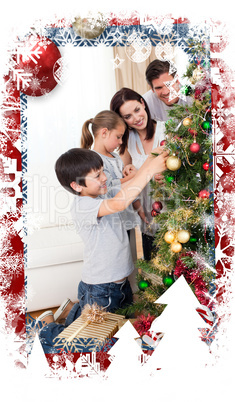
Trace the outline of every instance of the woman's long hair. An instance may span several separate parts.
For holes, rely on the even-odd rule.
[[[121,116],[120,112],[120,108],[124,103],[128,101],[135,100],[141,103],[141,101],[144,103],[146,112],[148,117],[147,126],[147,133],[145,139],[149,140],[153,138],[155,132],[154,127],[154,120],[152,120],[148,106],[144,98],[139,94],[135,91],[129,88],[124,87],[117,92],[116,93],[111,100],[110,105],[110,109],[115,112],[119,114],[119,116]],[[129,129],[126,129],[122,139],[122,143],[119,149],[120,149],[120,154],[124,153],[127,146],[128,139],[129,133]]]

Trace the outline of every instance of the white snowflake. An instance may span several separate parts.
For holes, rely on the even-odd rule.
[[[14,87],[12,84],[12,83],[11,79],[8,79],[5,84],[1,89],[0,96],[1,111],[7,112],[5,111],[19,111],[20,109],[19,99],[15,97]]]
[[[138,32],[134,31],[133,32],[129,37],[128,37],[125,49],[125,51],[129,59],[134,62],[139,63],[145,61],[149,56],[151,52],[152,48],[150,40],[146,35],[141,36]]]
[[[167,60],[168,61],[172,61],[175,55],[173,46],[168,42],[164,43],[158,43],[155,48],[155,54],[157,58],[158,59],[163,61]]]
[[[176,89],[176,85],[179,79],[178,75],[176,74],[172,81],[165,81],[164,83],[169,90],[170,90],[169,99],[170,101],[178,97],[178,98],[182,98],[180,99],[184,100],[186,99],[186,95],[182,93],[180,89],[178,90]]]
[[[118,43],[117,42],[121,44],[126,35],[125,33],[120,31],[119,27],[117,25],[117,28],[116,28],[114,33],[112,34],[113,42],[111,43],[111,47],[114,44]]]
[[[14,143],[19,137],[20,133],[20,129],[19,128],[17,123],[16,125],[16,120],[11,117],[1,116],[0,128],[2,133],[12,142]],[[10,134],[10,135],[8,134],[9,132]]]
[[[120,58],[118,54],[117,54],[115,58],[116,59],[111,60],[111,61],[113,64],[113,69],[119,68],[120,66],[125,60]]]
[[[225,108],[223,103],[221,99],[220,99],[216,106],[218,106],[213,111],[214,116],[216,116],[216,119],[219,125],[220,125],[225,121],[225,117],[228,115],[228,111],[227,108]]]
[[[15,52],[16,50],[16,56],[17,63],[28,61],[30,60],[36,65],[40,59],[42,52],[41,48],[45,49],[46,50],[51,41],[46,37],[34,35],[33,34],[28,36],[25,40],[17,42]]]
[[[66,29],[59,30],[56,33],[55,37],[55,41],[62,44],[69,44],[75,46],[77,45],[77,35],[74,30],[72,30],[69,28],[64,28]]]
[[[157,31],[159,34],[164,35],[168,35],[172,32],[174,24],[174,19],[169,16],[160,17],[162,16],[156,17],[148,16],[142,20],[142,25],[149,25],[151,30],[151,25],[153,28],[153,30]]]

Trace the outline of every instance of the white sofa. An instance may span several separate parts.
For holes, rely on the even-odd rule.
[[[64,226],[54,227],[43,228],[27,236],[27,264],[26,268],[27,288],[27,311],[32,311],[39,310],[60,305],[63,300],[68,297],[72,300],[77,300],[77,287],[81,277],[81,270],[83,262],[83,244],[81,239],[75,231],[69,227]]]
[[[26,293],[27,297],[26,306],[28,312],[56,307],[60,305],[64,299],[68,297],[73,301],[77,300],[77,290],[78,284],[81,279],[81,271],[83,263],[83,243],[80,237],[72,226],[61,226],[57,227],[49,227],[38,230],[26,237],[27,249],[27,263],[25,268],[27,283]],[[135,233],[133,229],[131,236],[132,257],[136,260]],[[130,281],[135,292],[135,281],[136,271],[131,276]]]

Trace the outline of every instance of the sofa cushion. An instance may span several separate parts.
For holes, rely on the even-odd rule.
[[[26,269],[30,269],[43,266],[56,265],[70,262],[81,261],[83,260],[83,243],[79,235],[76,233],[74,229],[68,226],[61,226],[59,227],[51,227],[43,228],[27,236],[26,240],[27,246],[27,265]]]

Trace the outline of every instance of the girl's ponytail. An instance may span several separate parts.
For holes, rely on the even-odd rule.
[[[98,134],[100,129],[105,128],[109,130],[111,130],[115,129],[118,125],[123,125],[125,128],[126,126],[123,120],[118,114],[113,111],[109,110],[104,110],[96,115],[95,117],[88,120],[83,124],[82,130],[81,143],[81,147],[86,149],[90,149],[93,143],[94,139]],[[89,125],[92,124],[91,128],[92,132],[89,129]]]
[[[91,119],[87,120],[83,125],[82,129],[81,142],[81,148],[90,149],[93,143],[93,137],[89,129],[89,126],[93,121],[92,117]]]

